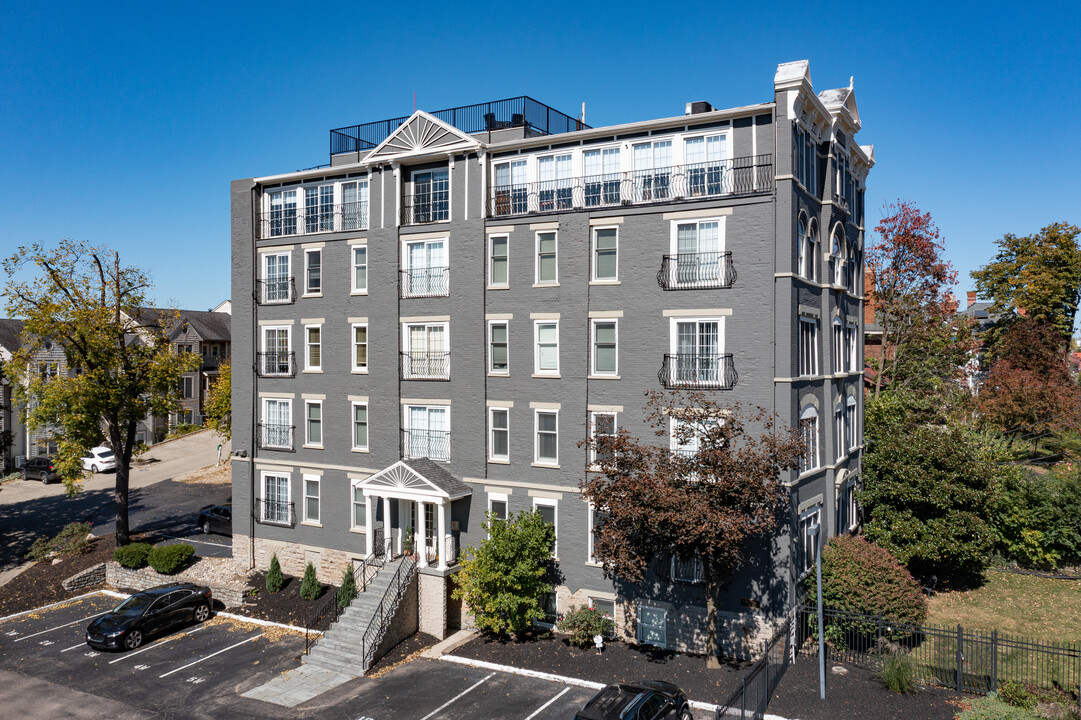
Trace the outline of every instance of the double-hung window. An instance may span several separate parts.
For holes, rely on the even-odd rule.
[[[551,549],[553,557],[558,557],[558,514],[557,509],[558,501],[554,499],[540,498],[534,498],[534,511],[538,513],[544,522],[551,525],[553,530],[553,539]]]
[[[732,191],[731,184],[727,170],[728,146],[727,135],[723,134],[711,135],[687,138],[684,144],[686,195],[692,197],[717,195]]]
[[[279,377],[292,375],[294,371],[293,360],[293,355],[290,349],[290,327],[285,325],[280,327],[263,327],[263,350],[260,370],[262,375],[266,377]]]
[[[558,410],[535,410],[535,464],[558,466]]]
[[[804,446],[804,452],[801,463],[801,472],[806,472],[820,467],[819,433],[819,420],[818,411],[813,406],[809,406],[801,412],[799,423],[800,436]]]
[[[535,331],[535,374],[542,375],[559,375],[559,354],[558,321],[536,321],[534,325]]]
[[[366,294],[368,288],[367,265],[367,249],[366,245],[352,246],[352,293],[357,294]]]
[[[268,253],[263,255],[264,269],[263,291],[262,302],[266,304],[288,303],[293,301],[290,277],[290,255],[286,253]]]
[[[617,320],[612,320],[591,320],[592,330],[592,361],[591,374],[597,376],[616,376],[618,372],[617,331]]]
[[[183,377],[181,381],[181,395],[182,399],[192,399],[194,394],[194,378],[190,377]]]
[[[494,407],[489,409],[489,461],[505,462],[509,461],[509,408],[502,408]]]
[[[508,519],[508,496],[503,493],[489,493],[488,498],[488,511],[493,521],[502,521]]]
[[[799,515],[799,536],[802,564],[802,569],[804,573],[811,571],[815,566],[819,548],[819,538],[810,531],[814,526],[819,526],[818,532],[821,536],[825,531],[820,526],[821,506],[817,506]]]
[[[489,242],[488,287],[509,287],[509,235],[490,235]]]
[[[557,233],[553,231],[545,231],[536,233],[536,284],[558,284],[557,258]]]
[[[447,323],[426,323],[424,324],[407,324],[404,329],[403,338],[405,344],[402,370],[404,379],[450,379],[449,355],[447,337]]]
[[[305,327],[305,371],[321,371],[321,325],[309,325]]]
[[[599,564],[601,561],[596,552],[596,544],[597,536],[608,517],[608,513],[604,510],[595,508],[592,504],[589,504],[589,517],[587,542],[588,548],[588,562]],[[614,617],[614,613],[610,616]]]
[[[363,492],[363,488],[359,486],[353,486],[350,490],[351,496],[350,498],[352,510],[351,517],[351,529],[358,530],[366,527],[366,506],[367,502]]]
[[[724,253],[724,219],[705,220],[674,223],[674,233],[675,267],[669,266],[669,285],[680,288],[702,288],[719,287],[729,284],[727,262],[727,257]]]
[[[846,359],[845,355],[844,328],[840,318],[834,318],[832,325],[832,368],[834,373],[843,373],[845,370],[845,363]]]
[[[508,161],[494,164],[494,212],[495,216],[526,213],[529,209],[528,204],[527,163],[525,159]]]
[[[489,340],[489,373],[496,374],[509,374],[509,366],[508,323],[504,321],[490,322],[488,326]]]
[[[368,373],[368,325],[365,323],[352,324],[352,372],[357,373]]]
[[[413,202],[411,224],[447,221],[449,217],[449,178],[448,169],[423,172],[413,174]]]
[[[845,330],[845,341],[847,352],[847,372],[855,372],[860,370],[858,359],[858,354],[859,350],[858,343],[857,327],[852,324],[847,324]]]
[[[635,201],[648,202],[668,199],[670,195],[672,165],[672,140],[657,141],[633,144],[633,159],[634,197]]]
[[[330,231],[334,229],[334,185],[323,185],[315,187],[308,187],[304,189],[305,197],[305,233],[313,233]]]
[[[404,409],[405,415],[406,439],[404,446],[407,458],[428,458],[439,461],[448,461],[450,457],[449,437],[450,433],[450,412],[447,406],[424,406],[406,405]]]
[[[592,267],[593,275],[592,280],[598,282],[613,282],[618,280],[618,228],[614,227],[593,229],[593,260]]]
[[[346,182],[341,185],[342,195],[342,204],[341,213],[342,221],[341,230],[348,231],[366,229],[368,225],[369,195],[369,185],[367,180]]]
[[[818,375],[818,318],[799,316],[799,341],[798,345],[799,375],[804,376]]]
[[[803,128],[797,126],[795,135],[797,179],[811,195],[817,196],[817,145],[810,133]]]
[[[583,151],[584,171],[584,199],[586,207],[593,207],[619,204],[621,200],[620,157],[620,148],[615,147]]]
[[[365,402],[352,402],[352,449],[355,451],[367,451],[369,447],[369,441],[368,404]]]
[[[612,460],[612,448],[608,445],[617,435],[616,412],[591,412],[592,443],[590,450],[590,461],[596,467],[602,467]],[[609,438],[602,441],[601,438]]]
[[[297,234],[297,192],[295,189],[286,191],[270,192],[270,221],[269,234],[273,237],[292,235]]]
[[[320,295],[322,291],[321,278],[321,267],[322,251],[318,249],[305,251],[305,295]]]
[[[841,403],[835,407],[834,414],[834,421],[835,459],[843,458],[846,454],[845,416]]]
[[[846,440],[848,450],[851,450],[859,444],[857,417],[857,400],[852,395],[847,398],[845,409],[845,422],[847,434]]]
[[[262,447],[276,449],[293,449],[293,430],[291,408],[291,400],[285,399],[264,398],[263,407]]]
[[[832,284],[836,286],[845,286],[846,246],[845,234],[843,229],[839,222],[832,233],[831,246]]]
[[[288,475],[276,473],[264,472],[263,477],[262,520],[266,522],[286,524],[291,523],[290,510],[290,479]]]
[[[305,416],[306,432],[305,447],[321,448],[323,444],[322,417],[322,401],[305,401]]]
[[[403,272],[402,285],[402,297],[435,297],[449,295],[449,270],[445,239],[406,242],[404,255],[407,265]]]
[[[569,210],[572,206],[572,157],[570,153],[547,156],[538,158],[538,186],[537,191],[539,212],[548,212],[558,210]]]
[[[305,474],[303,478],[304,508],[304,522],[315,524],[320,523],[320,476]]]

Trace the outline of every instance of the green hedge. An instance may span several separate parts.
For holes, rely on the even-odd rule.
[[[606,617],[597,609],[571,606],[569,609],[557,623],[557,629],[568,635],[568,642],[579,647],[589,647],[593,645],[595,636],[610,637],[614,631],[614,624],[612,620]]]
[[[131,569],[138,569],[144,567],[148,564],[148,555],[154,547],[148,543],[136,542],[128,545],[117,548],[113,554],[114,560],[123,567]]]
[[[187,565],[194,553],[194,547],[189,544],[180,543],[172,545],[156,546],[150,550],[147,558],[150,566],[156,571],[163,574],[174,574]]]

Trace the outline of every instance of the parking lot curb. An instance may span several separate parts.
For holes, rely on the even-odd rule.
[[[224,611],[214,612],[214,617],[222,617],[263,626],[274,627],[278,627],[302,634],[306,633],[305,628],[292,625],[246,616],[236,614]],[[129,595],[110,590],[102,590],[87,595],[103,594],[120,599],[126,599]],[[323,636],[323,631],[310,630],[306,632]]]
[[[107,591],[98,590],[63,600],[39,607],[13,614],[4,617],[0,617],[1,622],[55,607],[100,594]],[[117,594],[117,597],[125,598],[126,596]]]

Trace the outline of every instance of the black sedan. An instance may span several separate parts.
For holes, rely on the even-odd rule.
[[[45,456],[38,456],[27,459],[21,469],[21,475],[23,480],[39,480],[45,484],[60,480],[60,477],[56,470],[55,462],[53,458]]]
[[[607,686],[596,694],[575,716],[576,720],[693,720],[688,699],[684,693],[675,685],[664,681],[644,681],[637,683],[626,683]]]
[[[216,505],[206,507],[201,510],[198,517],[198,524],[204,534],[215,533],[232,536],[232,530],[231,505]]]
[[[134,649],[139,647],[147,637],[165,632],[178,625],[194,622],[203,622],[209,617],[212,600],[211,590],[206,587],[188,583],[174,583],[155,587],[131,596],[111,611],[93,620],[86,629],[86,641],[91,647],[107,650]]]

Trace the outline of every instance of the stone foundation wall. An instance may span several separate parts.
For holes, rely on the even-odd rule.
[[[62,582],[62,587],[66,590],[70,591],[99,586],[106,582],[106,563],[100,563],[70,577]]]
[[[136,570],[127,569],[114,562],[107,562],[105,566],[105,583],[113,587],[129,589],[140,591],[163,584],[179,582],[189,582],[210,587],[214,599],[221,602],[226,608],[241,606],[246,589],[219,585],[210,585],[198,579],[184,577],[183,573],[175,575],[167,575],[159,574],[149,567]]]
[[[447,619],[446,586],[449,578],[433,574],[427,574],[421,569],[418,573],[419,585],[419,631],[435,636],[439,640],[446,638]]]
[[[363,555],[325,548],[260,538],[255,538],[255,566],[259,571],[268,569],[273,555],[277,554],[280,566],[284,574],[302,578],[307,562],[311,561],[316,569],[318,578],[321,583],[340,586],[344,569],[352,566],[354,560],[360,561],[364,559]],[[234,558],[245,560],[250,558],[248,536],[234,536],[232,544]]]

